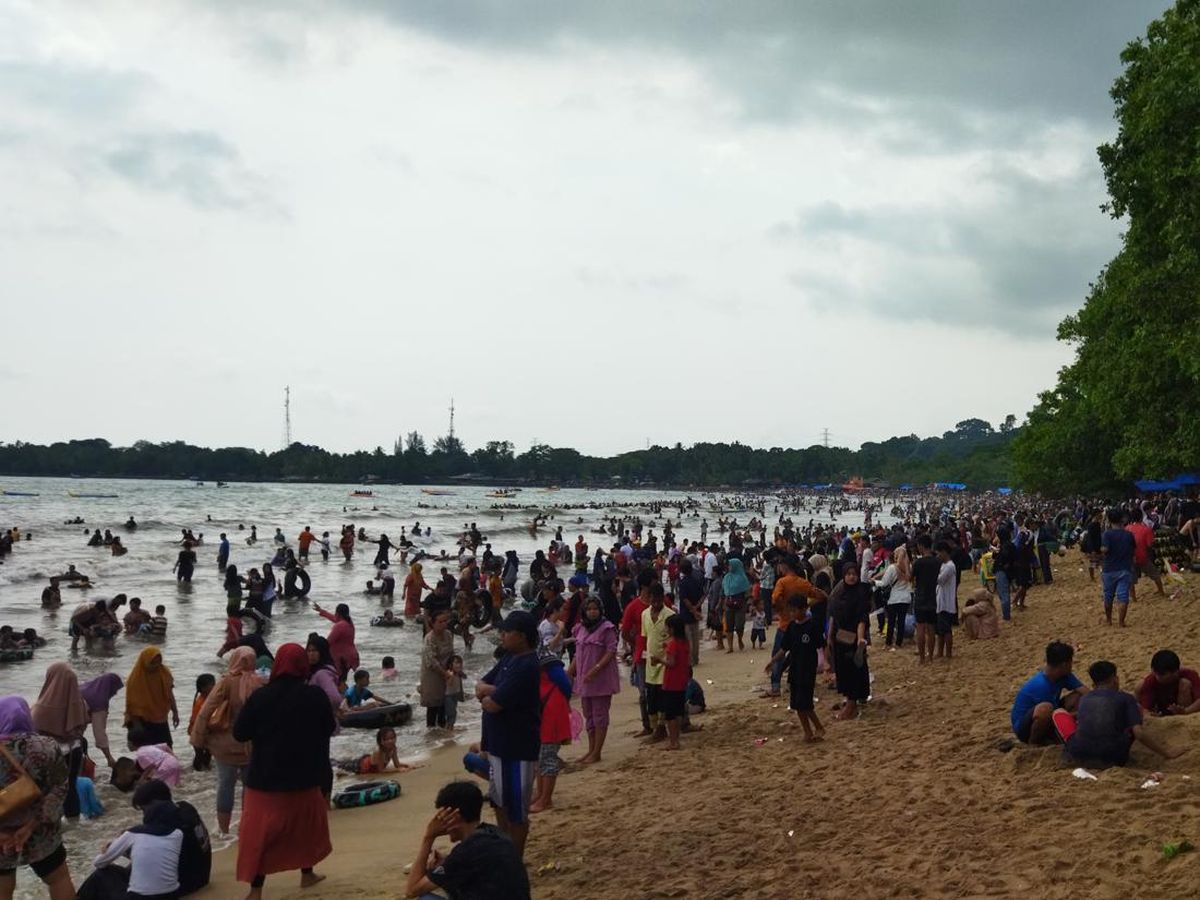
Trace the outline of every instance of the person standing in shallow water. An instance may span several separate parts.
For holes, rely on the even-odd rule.
[[[179,725],[179,717],[173,690],[173,679],[170,669],[164,666],[161,651],[156,647],[147,647],[139,655],[126,681],[126,701],[125,726],[128,730],[129,742],[133,748],[162,743],[173,745],[170,727],[166,719],[170,713],[174,727]]]

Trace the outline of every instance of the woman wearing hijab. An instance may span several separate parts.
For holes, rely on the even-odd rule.
[[[112,755],[106,726],[112,697],[122,689],[124,684],[120,676],[113,673],[106,673],[81,685],[80,692],[88,709],[95,746],[101,751],[110,767],[115,764],[115,759]]]
[[[733,653],[733,637],[736,633],[739,650],[744,650],[744,637],[747,599],[751,588],[751,584],[745,572],[742,560],[732,556],[728,561],[728,572],[723,578],[721,584],[722,600],[724,608],[724,630],[730,642],[727,653]]]
[[[39,697],[32,707],[31,715],[36,732],[56,740],[68,766],[68,792],[64,802],[64,815],[69,819],[78,819],[80,812],[80,805],[76,785],[85,751],[82,736],[90,720],[87,706],[81,695],[76,674],[70,666],[62,661],[48,667]]]
[[[326,697],[335,718],[341,714],[344,693],[340,686],[341,678],[333,661],[328,640],[313,632],[307,641],[306,650],[309,667],[308,684],[319,688]]]
[[[426,583],[423,576],[423,568],[421,564],[414,562],[403,584],[402,591],[405,603],[404,616],[408,618],[414,618],[420,615],[420,602],[423,590],[432,590],[433,588]]]
[[[174,900],[180,896],[179,866],[184,834],[180,817],[174,803],[166,800],[149,804],[143,811],[143,823],[124,832],[111,842],[93,862],[95,869],[102,869],[127,854],[130,858],[126,898],[138,900]]]
[[[310,887],[323,879],[312,868],[332,851],[328,826],[328,803],[321,790],[331,777],[329,741],[337,725],[323,691],[306,683],[309,667],[306,650],[298,644],[290,643],[279,647],[269,683],[250,695],[233,725],[233,738],[253,745],[246,775],[242,818],[239,831],[237,879],[251,884],[247,900],[260,900],[266,875],[300,868],[300,887]]]
[[[426,708],[427,728],[446,727],[445,699],[447,679],[452,678],[451,663],[454,652],[453,634],[449,629],[451,617],[449,611],[438,611],[434,616],[430,629],[424,638],[418,691],[421,705]]]
[[[355,630],[348,604],[342,603],[337,605],[333,614],[323,609],[314,601],[313,608],[322,617],[334,623],[327,638],[334,663],[340,676],[345,677],[347,673],[355,671],[360,663],[358,650],[355,645]]]
[[[861,582],[857,561],[844,563],[842,580],[835,586],[828,601],[829,635],[829,653],[833,660],[837,690],[847,699],[836,717],[842,721],[857,716],[857,704],[868,699],[870,688],[866,651],[872,588]]]
[[[234,795],[237,782],[244,779],[245,769],[250,759],[250,746],[234,739],[232,733],[232,725],[251,694],[266,683],[256,672],[256,655],[253,649],[244,646],[234,649],[229,657],[227,673],[209,694],[199,711],[191,733],[191,743],[195,748],[208,750],[216,761],[217,775],[216,811],[220,834],[228,834],[234,805]]]
[[[75,892],[66,863],[66,853],[62,842],[60,822],[69,785],[67,765],[54,739],[36,734],[28,704],[21,696],[0,697],[0,784],[11,786],[23,772],[29,774],[41,796],[0,818],[0,896],[12,897],[15,889],[15,868],[28,864],[47,886],[51,900],[73,900]]]
[[[579,621],[573,629],[576,651],[568,671],[573,681],[575,695],[580,696],[588,743],[588,751],[578,762],[583,765],[600,762],[609,724],[609,714],[612,697],[621,688],[617,662],[618,630],[604,615],[603,605],[598,597],[589,596],[584,599]]]
[[[144,745],[165,744],[173,746],[171,731],[167,720],[170,713],[174,727],[179,725],[179,717],[173,690],[173,679],[170,669],[163,664],[161,652],[157,647],[146,647],[139,655],[126,681],[126,704],[124,724],[128,731],[130,745],[135,749]]]

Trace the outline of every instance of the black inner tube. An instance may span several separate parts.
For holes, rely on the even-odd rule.
[[[284,598],[305,597],[311,589],[311,580],[306,570],[296,567],[286,571],[284,582]],[[300,588],[295,587],[298,579],[300,583]]]

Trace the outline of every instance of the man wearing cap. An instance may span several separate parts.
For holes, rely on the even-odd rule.
[[[490,762],[489,799],[494,808],[499,828],[508,835],[522,859],[529,826],[529,809],[540,746],[540,671],[535,652],[538,642],[536,623],[533,615],[524,611],[512,611],[500,625],[501,645],[505,653],[490,672],[478,681],[475,691],[483,710],[481,750],[488,754]]]

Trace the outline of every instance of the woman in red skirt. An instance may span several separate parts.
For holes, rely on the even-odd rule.
[[[313,867],[331,852],[327,800],[321,792],[330,775],[329,742],[336,724],[328,699],[319,688],[306,684],[309,665],[306,650],[298,644],[284,644],[278,649],[269,683],[249,696],[233,726],[234,739],[253,743],[246,776],[238,848],[237,879],[252,885],[246,900],[260,900],[266,875],[300,869],[302,888],[314,885],[325,877],[314,872]]]

